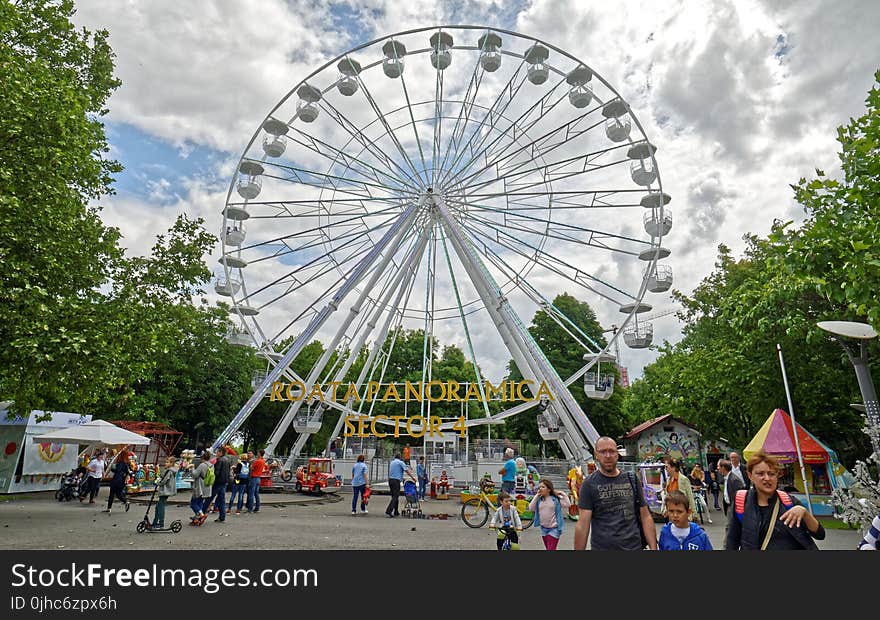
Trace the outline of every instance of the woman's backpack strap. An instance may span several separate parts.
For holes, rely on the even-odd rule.
[[[746,499],[748,491],[746,490],[738,490],[735,497],[734,504],[734,508],[737,519],[742,523],[745,506]]]

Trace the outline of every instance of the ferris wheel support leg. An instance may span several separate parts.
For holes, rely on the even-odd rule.
[[[407,227],[399,230],[390,243],[382,244],[389,249],[373,271],[371,276],[354,305],[350,308],[349,313],[338,328],[336,334],[312,369],[305,382],[306,389],[310,390],[328,362],[335,352],[342,338],[360,311],[363,304],[369,295],[375,288],[377,283],[395,254],[403,237],[411,231]],[[267,445],[267,450],[273,451],[291,423],[305,399],[296,400],[279,423],[271,436]],[[343,288],[349,286],[347,281]]]
[[[394,317],[394,310],[398,307],[403,294],[407,287],[403,285],[405,278],[414,276],[417,266],[427,244],[428,238],[427,229],[425,229],[410,254],[401,266],[393,282],[386,290],[376,307],[366,325],[351,348],[351,353],[336,373],[333,379],[335,383],[343,380],[357,357],[357,353],[364,346],[395,291],[397,295],[393,306],[389,312],[371,353],[358,378],[355,389],[360,390],[367,371],[375,358],[375,353],[384,341],[391,323]],[[327,448],[339,432],[346,416],[340,415],[333,432],[328,440]],[[288,466],[296,456],[298,456],[305,443],[295,446],[288,459]],[[365,292],[372,289],[367,285]],[[328,352],[333,349],[328,347]]]
[[[387,231],[376,245],[358,264],[352,274],[323,309],[316,315],[275,367],[267,375],[263,382],[212,445],[213,450],[229,440],[233,434],[237,431],[259,403],[268,389],[281,375],[306,345],[310,343],[315,334],[344,299],[366,274],[369,268],[378,258],[383,250],[394,240],[399,240],[407,232],[419,210],[419,205],[410,205]],[[280,435],[273,444],[267,446],[267,451],[272,454]],[[373,277],[382,272],[379,268]],[[390,254],[385,260],[390,260]]]
[[[487,308],[496,320],[496,324],[500,327],[502,322],[517,346],[509,348],[521,370],[525,368],[531,369],[534,376],[547,382],[555,394],[558,400],[551,405],[560,416],[569,433],[578,431],[584,438],[575,445],[585,444],[594,445],[599,435],[570,393],[561,378],[546,358],[519,317],[502,294],[498,286],[463,234],[447,209],[441,197],[432,197],[440,219],[461,261],[478,290]],[[581,448],[576,452],[584,452]]]
[[[573,450],[569,447],[567,439],[568,432],[566,435],[557,440],[557,444],[558,443],[565,457],[569,461],[575,461],[575,456]]]
[[[298,435],[290,454],[284,466],[284,469],[290,470],[293,464],[295,457],[299,455],[306,443],[313,433],[302,432]]]
[[[489,274],[483,274],[479,268],[478,260],[468,252],[462,236],[442,201],[439,197],[434,197],[435,203],[439,216],[440,223],[446,231],[452,246],[474,285],[505,345],[525,379],[540,380],[540,375],[535,370],[534,365],[529,362],[517,339],[513,335],[499,310],[503,300],[499,290]]]

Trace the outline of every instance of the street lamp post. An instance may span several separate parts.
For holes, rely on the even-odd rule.
[[[867,417],[869,434],[875,461],[880,461],[880,407],[868,364],[868,340],[877,337],[877,332],[869,325],[863,323],[840,321],[824,321],[817,323],[818,327],[832,334],[832,339],[836,340],[844,349],[855,370]],[[853,338],[859,340],[858,352],[851,344],[839,337]]]

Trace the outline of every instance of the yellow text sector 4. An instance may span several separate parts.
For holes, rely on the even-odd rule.
[[[430,437],[443,435],[441,428],[441,419],[435,415],[427,418],[420,416],[411,417],[378,415],[374,417],[366,416],[345,416],[343,433],[344,437],[373,437],[382,438],[391,435],[398,437],[402,434],[418,438],[428,435]],[[382,419],[394,421],[394,433],[378,431],[377,422]],[[464,416],[458,418],[452,429],[458,432],[460,436],[464,437],[467,431]]]

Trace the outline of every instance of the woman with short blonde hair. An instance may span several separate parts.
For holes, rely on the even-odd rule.
[[[819,550],[814,540],[824,540],[825,530],[815,517],[794,497],[778,489],[779,464],[777,459],[761,450],[751,456],[747,463],[747,471],[753,485],[747,490],[737,490],[730,512],[725,545],[725,550]]]

